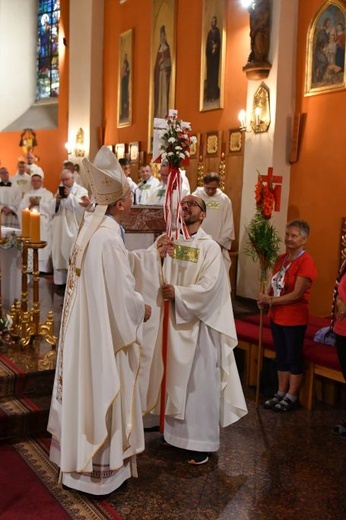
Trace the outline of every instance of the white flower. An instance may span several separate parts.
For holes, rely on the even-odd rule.
[[[185,157],[184,153],[180,153],[179,156],[180,158],[185,159]]]
[[[7,314],[6,317],[7,321],[6,328],[10,329],[12,327],[13,321],[12,317],[11,316]]]
[[[190,142],[194,144],[195,143],[197,142],[197,137],[195,136],[191,136],[190,141]]]
[[[174,137],[170,137],[168,140],[169,143],[174,143],[176,140],[176,138]]]
[[[169,157],[173,156],[175,154],[172,152],[168,152],[167,155]]]

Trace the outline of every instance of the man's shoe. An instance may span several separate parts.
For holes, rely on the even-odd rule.
[[[188,463],[192,465],[201,465],[206,464],[209,460],[209,453],[207,452],[202,452],[190,451],[189,456]]]

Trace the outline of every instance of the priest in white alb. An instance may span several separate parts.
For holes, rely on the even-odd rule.
[[[182,234],[173,242],[166,236],[160,237],[148,251],[134,251],[129,254],[138,289],[152,306],[152,317],[144,335],[142,363],[140,374],[140,384],[143,412],[159,414],[160,397],[165,400],[164,413],[164,441],[182,450],[183,455],[189,463],[198,465],[208,462],[211,453],[218,451],[220,444],[220,428],[232,424],[247,413],[247,409],[233,352],[237,339],[226,272],[219,245],[200,227],[207,214],[203,199],[187,194],[181,201],[182,213],[190,238],[184,239]],[[164,373],[162,355],[164,340],[162,314],[164,298],[170,302],[168,326],[167,362],[165,373],[166,383],[165,397],[161,396],[161,385]],[[156,247],[159,253],[154,265],[150,253]],[[164,257],[163,266],[160,257]]]
[[[19,214],[20,226],[21,224],[21,211],[27,208],[31,210],[37,210],[40,214],[40,238],[47,243],[45,247],[38,250],[39,266],[39,271],[43,273],[50,273],[52,270],[51,254],[52,246],[52,227],[51,204],[53,199],[53,195],[50,191],[43,187],[43,179],[41,173],[34,173],[31,177],[31,189],[24,195],[19,207]]]

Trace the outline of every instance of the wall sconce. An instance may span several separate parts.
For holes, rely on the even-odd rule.
[[[84,157],[85,155],[84,136],[84,132],[82,128],[79,128],[79,129],[76,135],[76,141],[74,151],[74,155],[77,157]]]
[[[238,117],[240,124],[240,130],[246,132],[263,133],[268,131],[271,121],[270,112],[269,93],[269,89],[263,82],[254,94],[250,123],[250,129],[247,129],[247,121],[245,109],[240,111]]]
[[[84,157],[85,155],[84,134],[83,128],[79,128],[78,132],[76,134],[76,139],[74,144],[69,142],[65,143],[65,147],[68,153],[68,155],[73,155],[76,157]]]

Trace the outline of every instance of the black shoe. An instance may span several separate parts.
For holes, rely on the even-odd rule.
[[[192,465],[201,465],[206,464],[209,460],[209,453],[207,452],[202,452],[190,451],[189,454],[188,463]]]

